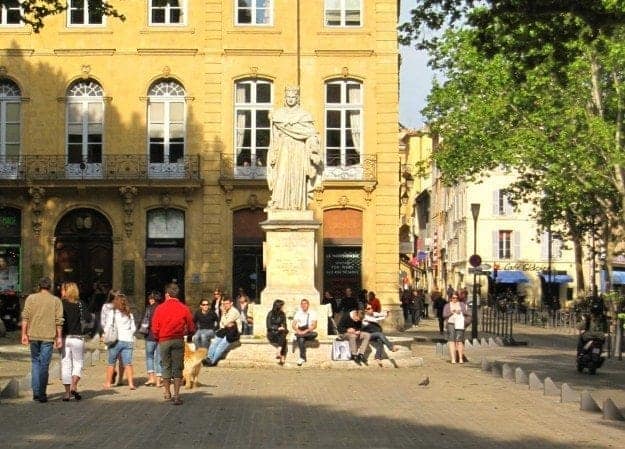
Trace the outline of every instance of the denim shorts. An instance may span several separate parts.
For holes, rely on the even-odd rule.
[[[108,365],[110,366],[114,365],[119,355],[121,355],[122,364],[125,366],[128,365],[132,365],[133,357],[133,342],[116,341],[118,342],[114,345],[109,347],[108,350]]]

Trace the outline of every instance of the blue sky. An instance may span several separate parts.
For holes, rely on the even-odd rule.
[[[400,123],[409,128],[420,128],[424,123],[420,110],[426,105],[426,98],[431,88],[433,73],[427,65],[427,55],[425,52],[416,50],[412,47],[401,46],[400,51],[402,58],[402,64],[400,70]],[[400,19],[400,23],[408,21],[410,14],[410,10],[414,8],[418,0],[402,0],[401,4]]]

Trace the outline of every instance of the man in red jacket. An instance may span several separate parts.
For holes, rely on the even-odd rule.
[[[175,405],[183,404],[179,397],[179,392],[182,381],[182,376],[184,365],[184,336],[193,334],[196,328],[193,318],[188,308],[177,299],[179,288],[177,284],[171,283],[165,287],[165,301],[155,309],[152,321],[152,331],[160,348],[164,394],[165,400],[172,400]],[[170,378],[174,378],[174,396],[172,397],[170,389]]]

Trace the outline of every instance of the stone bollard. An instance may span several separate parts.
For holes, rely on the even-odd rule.
[[[544,390],[544,388],[543,384],[536,374],[532,371],[529,375],[528,381],[530,390]]]
[[[588,391],[584,390],[581,394],[580,401],[580,410],[584,411],[593,412],[601,412],[601,409]]]
[[[18,398],[19,396],[19,382],[16,378],[12,378],[5,387],[0,393],[0,397],[5,398]]]
[[[491,364],[487,359],[483,357],[481,363],[481,369],[486,372],[491,370]]]
[[[580,394],[573,390],[567,383],[563,383],[561,387],[561,402],[563,403],[576,402],[580,401]]]
[[[472,346],[475,347],[480,347],[480,344],[478,339],[477,338],[473,338],[472,342]]]
[[[482,337],[480,340],[480,344],[482,347],[486,347],[488,345],[487,341],[485,337]]]
[[[623,415],[610,398],[604,399],[603,408],[603,419],[613,420],[620,421],[625,421],[625,417]]]
[[[502,370],[499,365],[498,363],[493,363],[491,369],[491,373],[493,377],[497,377],[498,378],[502,377]]]
[[[469,339],[465,339],[464,346],[465,344],[465,348],[469,349],[472,348],[472,345],[470,340]]]
[[[515,375],[514,371],[511,366],[507,363],[502,364],[502,376],[504,379],[514,381],[515,379]]]
[[[544,395],[547,396],[560,396],[561,394],[561,389],[559,389],[550,377],[546,377],[544,381]]]
[[[22,390],[31,390],[32,388],[32,376],[30,372],[24,376],[20,382],[20,383]]]
[[[488,347],[496,347],[497,345],[493,337],[489,337],[488,342]]]
[[[527,375],[522,368],[518,367],[515,370],[515,383],[518,384],[523,384],[527,385],[528,383],[528,377]]]
[[[504,343],[500,336],[496,336],[494,340],[498,347],[499,346],[504,346]]]
[[[442,343],[436,343],[435,352],[437,354],[441,356],[443,355],[443,347]]]

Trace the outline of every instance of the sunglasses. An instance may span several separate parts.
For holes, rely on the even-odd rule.
[[[207,303],[201,303],[201,306],[209,306],[209,304]]]

